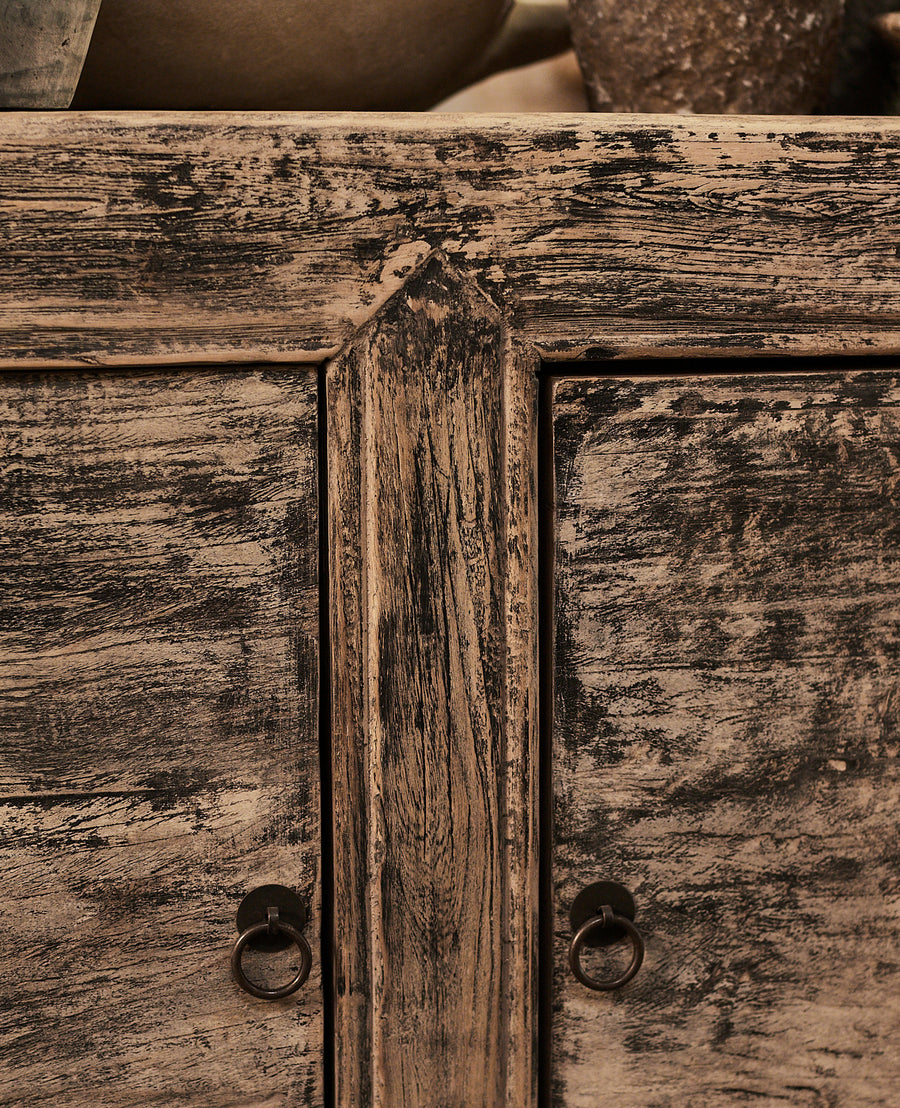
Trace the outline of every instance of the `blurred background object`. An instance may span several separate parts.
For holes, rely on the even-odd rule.
[[[72,101],[101,0],[0,0],[0,108],[37,109],[67,108]]]
[[[830,114],[880,115],[900,113],[900,0],[217,0],[96,0],[0,0],[0,108],[66,108],[84,61],[72,107],[89,109],[416,110],[503,112],[641,111],[665,113]]]
[[[900,53],[900,12],[891,12],[879,16],[875,21],[875,27],[884,42],[894,54]]]
[[[889,48],[890,37],[878,18],[898,6],[898,0],[703,0],[569,0],[573,43],[581,65],[591,107],[598,111],[683,113],[798,114],[890,114],[898,109],[898,55]]]
[[[884,35],[886,21],[890,23],[890,14],[900,7],[898,0],[845,0],[845,12],[838,56],[830,89],[822,110],[834,114],[868,115],[893,114],[899,112],[900,68],[897,60],[900,49],[892,49]]]
[[[581,66],[593,110],[633,112],[807,114],[823,105],[832,78],[842,26],[844,0],[648,0],[570,0],[573,41]]]
[[[563,52],[570,45],[566,9],[557,3],[502,0],[104,0],[74,103],[81,108],[312,110],[415,110],[427,107],[492,72]]]
[[[494,75],[458,93],[437,105],[434,111],[455,112],[489,112],[504,113],[527,112],[584,112],[588,110],[586,91],[574,52],[569,51],[559,57]]]

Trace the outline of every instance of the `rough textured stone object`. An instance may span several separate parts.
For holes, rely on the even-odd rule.
[[[569,0],[573,41],[585,78],[593,110],[644,112],[802,114],[818,110],[826,97],[839,39],[845,0],[652,0]]]

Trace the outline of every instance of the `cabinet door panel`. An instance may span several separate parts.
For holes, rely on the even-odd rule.
[[[593,1107],[602,1088],[624,1108],[754,1103],[869,1106],[895,1103],[900,1071],[896,1043],[900,1027],[900,843],[898,839],[900,710],[900,382],[887,373],[821,374],[668,380],[565,379],[555,384],[556,564],[554,778],[554,1104]],[[648,955],[636,979],[615,993],[590,993],[567,972],[568,909],[579,889],[597,879],[619,880],[634,891]]]
[[[236,906],[249,888],[272,881],[298,888],[313,914],[306,933],[317,950],[319,874],[316,415],[314,374],[253,371],[13,375],[0,378],[3,453],[0,459],[0,650],[0,837],[4,963],[0,1025],[0,1104],[119,1105],[273,1106],[321,1104],[322,1017],[318,956],[304,990],[279,1004],[253,999],[232,983],[229,965]],[[289,954],[277,966],[258,964],[255,972],[291,974]]]

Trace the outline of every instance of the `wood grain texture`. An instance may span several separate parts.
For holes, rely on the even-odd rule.
[[[593,1106],[602,1087],[624,1108],[730,1107],[742,1104],[892,1106],[900,1083],[900,959],[896,948],[900,920],[900,733],[900,532],[896,526],[900,477],[900,369],[875,373],[744,376],[682,380],[561,379],[555,387],[557,558],[554,896],[556,900],[554,1105]],[[632,887],[647,945],[646,963],[632,984],[614,995],[590,994],[564,972],[570,902],[582,885],[606,877]]]
[[[321,359],[341,347],[436,247],[505,311],[521,338],[552,357],[703,352],[900,351],[900,123],[896,120],[700,117],[181,114],[49,114],[0,117],[0,363],[5,366]]]
[[[322,1008],[318,953],[319,857],[316,381],[308,371],[245,369],[223,372],[10,374],[0,379],[0,651],[0,880],[4,959],[0,993],[0,1104],[133,1106],[305,1108],[322,1104]],[[229,961],[237,904],[248,889],[272,881],[297,887],[312,909],[313,975],[301,993],[285,1002],[270,1004],[246,996],[231,980]]]
[[[534,366],[507,346],[499,311],[439,257],[433,257],[380,312],[328,369],[332,632],[337,992],[337,1103],[343,1107],[471,1108],[534,1104],[536,848],[536,630],[533,432],[535,413]]]

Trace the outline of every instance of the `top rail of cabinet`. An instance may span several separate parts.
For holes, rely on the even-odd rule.
[[[53,113],[0,114],[0,367],[12,369],[269,362],[318,363],[335,354],[435,252],[477,285],[502,311],[512,338],[549,360],[741,355],[888,354],[900,353],[900,119],[845,117],[228,113]]]

